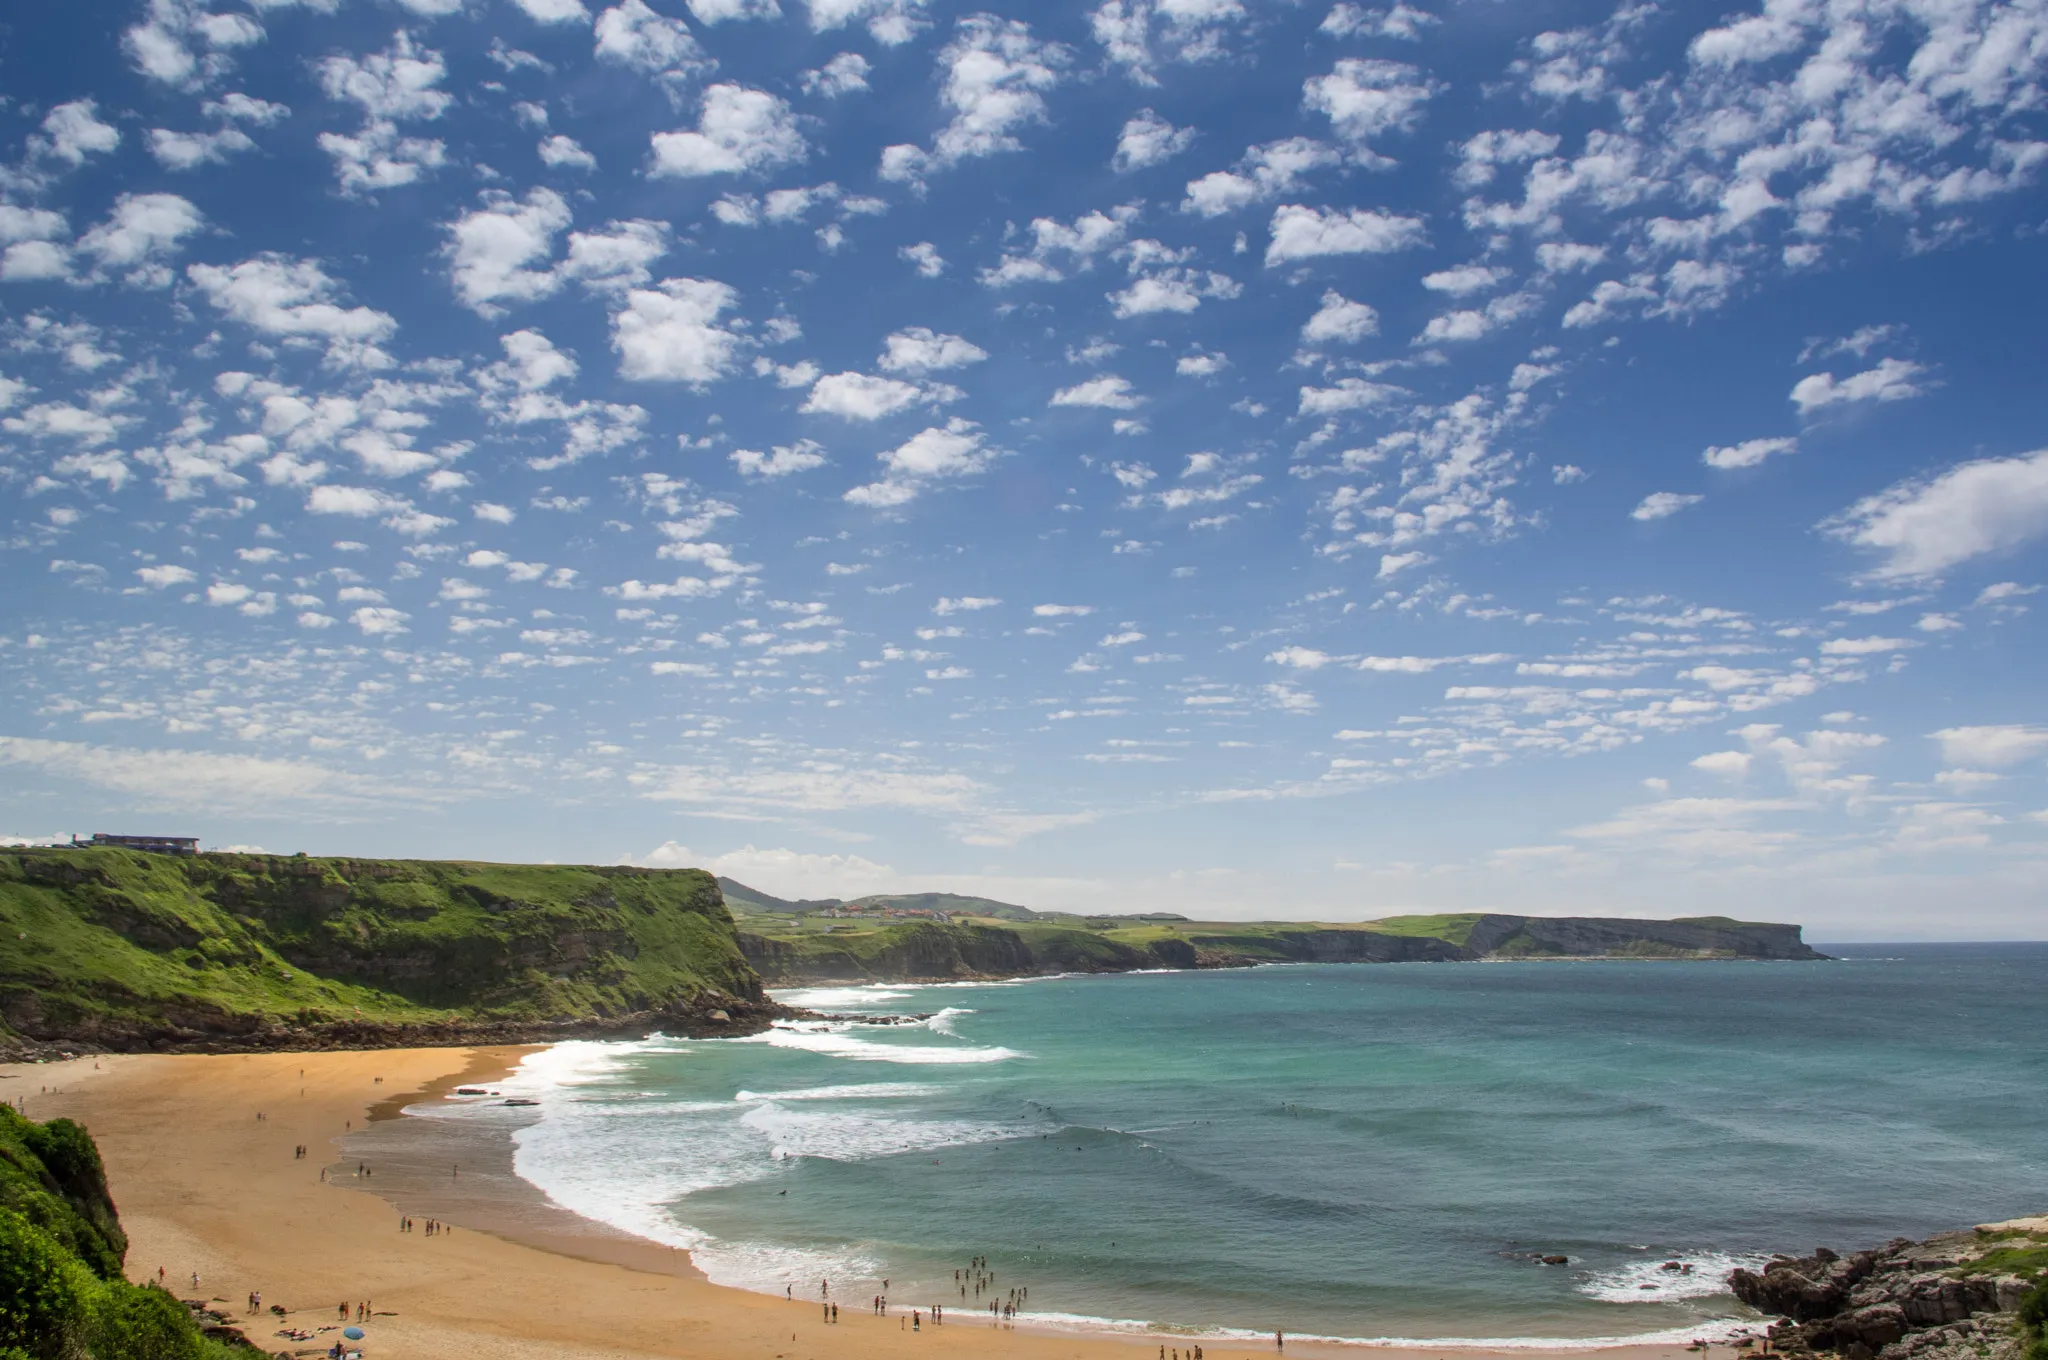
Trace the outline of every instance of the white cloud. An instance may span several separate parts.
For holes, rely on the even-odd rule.
[[[1083,617],[1094,613],[1094,606],[1080,605],[1040,604],[1033,606],[1032,613],[1038,617]]]
[[[166,170],[177,172],[192,170],[202,165],[224,163],[231,155],[255,149],[255,142],[237,128],[230,126],[210,132],[190,133],[158,128],[149,130],[150,155]]]
[[[162,589],[175,585],[188,584],[196,581],[196,575],[191,569],[175,564],[161,564],[136,569],[134,574],[147,586],[153,589]]]
[[[598,166],[595,156],[573,138],[566,135],[556,134],[537,143],[537,153],[542,163],[552,168],[562,168],[593,172]]]
[[[1711,467],[1722,469],[1736,469],[1757,466],[1772,456],[1796,452],[1798,440],[1791,437],[1751,439],[1734,445],[1708,447],[1702,454],[1702,462]]]
[[[1180,210],[1211,218],[1230,214],[1245,207],[1301,189],[1305,172],[1339,163],[1341,158],[1333,148],[1309,138],[1296,137],[1248,148],[1234,171],[1218,171],[1189,182]]]
[[[928,24],[922,15],[928,0],[806,0],[813,32],[825,32],[854,22],[864,22],[872,38],[886,46],[899,46],[906,43]]]
[[[549,188],[538,187],[530,190],[523,202],[495,190],[485,195],[485,206],[446,225],[450,240],[444,251],[451,264],[451,280],[460,299],[483,317],[503,315],[501,300],[529,301],[550,295],[560,287],[563,279],[550,264],[555,236],[571,224],[572,214],[565,200]]]
[[[331,99],[356,103],[370,120],[437,119],[454,103],[453,96],[437,88],[447,71],[439,53],[417,47],[409,33],[399,30],[388,49],[356,59],[342,54],[325,58],[316,65],[323,89]]]
[[[964,596],[966,597],[941,597],[932,608],[933,613],[942,616],[947,616],[964,612],[976,612],[996,607],[1002,604],[1002,599],[991,597]]]
[[[1228,29],[1247,23],[1249,16],[1241,0],[1103,0],[1089,15],[1092,33],[1110,61],[1124,68],[1135,82],[1148,86],[1158,85],[1156,66],[1161,60],[1201,64],[1226,57]]]
[[[1859,638],[1841,638],[1825,640],[1820,647],[1820,653],[1829,656],[1863,656],[1903,650],[1918,646],[1915,642],[1906,639],[1877,636]]]
[[[1378,329],[1378,315],[1370,305],[1349,300],[1332,288],[1323,293],[1318,311],[1304,324],[1301,333],[1303,340],[1311,344],[1352,343],[1375,334]]]
[[[605,10],[596,20],[594,53],[597,59],[643,71],[673,86],[716,65],[703,51],[683,21],[659,14],[641,0],[625,0],[621,5]]]
[[[412,617],[406,612],[386,606],[364,606],[352,612],[350,619],[365,636],[390,636],[403,634],[409,631],[404,624]]]
[[[959,336],[936,332],[926,327],[911,327],[888,336],[877,366],[887,372],[907,373],[915,376],[954,369],[981,362],[989,358],[986,351]]]
[[[2048,448],[2011,458],[1982,459],[1960,464],[1930,478],[1905,481],[1860,501],[1821,526],[1831,537],[1886,554],[1875,575],[1894,578],[1936,575],[1977,556],[2012,549],[2048,532]]]
[[[1666,492],[1657,492],[1646,496],[1631,512],[1631,519],[1646,522],[1666,518],[1704,499],[1703,495]]]
[[[100,746],[74,742],[0,737],[0,763],[25,767],[126,795],[155,810],[180,811],[197,803],[261,815],[276,815],[280,808],[326,805],[370,806],[417,799],[418,788],[408,791],[309,762],[183,749],[154,750]]]
[[[1283,205],[1275,210],[1265,262],[1269,266],[1294,260],[1366,253],[1387,253],[1417,247],[1424,242],[1426,235],[1420,218],[1401,217],[1363,209],[1318,209],[1300,205]]]
[[[1300,387],[1298,414],[1325,416],[1345,411],[1371,409],[1383,406],[1408,393],[1397,386],[1348,377],[1327,388]]]
[[[1457,296],[1463,296],[1493,288],[1509,277],[1511,271],[1500,267],[1469,264],[1425,275],[1422,281],[1424,288]]]
[[[1192,145],[1197,133],[1193,127],[1177,127],[1147,107],[1126,121],[1121,131],[1111,165],[1118,174],[1127,174],[1159,164],[1184,152]]]
[[[1423,106],[1439,88],[1414,67],[1397,62],[1346,58],[1339,60],[1329,74],[1304,81],[1303,107],[1327,115],[1335,133],[1353,145],[1353,154],[1366,164],[1388,164],[1387,159],[1367,144],[1386,133],[1411,129]]]
[[[2048,728],[2032,725],[2009,725],[1963,726],[1940,729],[1929,736],[1941,743],[1945,761],[1951,765],[2003,768],[2030,760],[2048,753]]]
[[[317,336],[329,339],[331,356],[346,343],[373,344],[391,335],[397,328],[392,316],[363,306],[344,308],[332,300],[339,287],[316,262],[271,254],[254,257],[231,266],[190,265],[185,272],[213,306],[258,331],[275,336]]]
[[[836,55],[819,68],[803,71],[801,78],[802,88],[808,93],[827,98],[836,98],[869,88],[867,77],[872,68],[865,58],[855,52],[843,52]]]
[[[118,147],[121,137],[119,130],[98,118],[95,100],[85,99],[56,105],[46,114],[41,125],[44,137],[34,139],[31,145],[34,150],[75,167],[81,165],[89,155],[109,153]]]
[[[771,453],[765,455],[757,451],[740,449],[733,452],[729,457],[736,468],[744,477],[774,479],[823,466],[826,461],[821,444],[806,439],[787,446],[774,446]]]
[[[78,252],[94,257],[103,269],[126,270],[125,281],[146,286],[168,286],[173,276],[161,263],[163,257],[175,251],[184,239],[202,227],[204,220],[196,206],[174,193],[120,194],[107,219],[84,233],[75,245]]]
[[[1120,410],[1133,410],[1143,401],[1133,390],[1128,380],[1116,375],[1104,375],[1057,391],[1049,401],[1052,406],[1090,407]]]
[[[620,377],[636,381],[673,381],[699,386],[717,381],[729,374],[742,341],[736,333],[717,324],[719,316],[738,302],[735,290],[720,281],[690,278],[670,278],[653,288],[628,290],[623,308],[612,315],[613,346],[620,356]]]
[[[1689,762],[1692,767],[1707,773],[1730,778],[1740,778],[1748,774],[1753,758],[1751,753],[1731,750],[1702,755]]]
[[[548,24],[589,21],[591,15],[581,0],[512,0],[516,5],[531,18],[537,22]]]
[[[974,423],[956,417],[942,427],[929,427],[896,448],[877,455],[885,470],[885,480],[853,488],[843,495],[847,502],[874,508],[892,508],[916,498],[930,480],[971,475],[984,470],[998,452],[987,445],[985,436]]]
[[[1437,16],[1398,1],[1391,8],[1366,10],[1348,0],[1344,0],[1334,6],[1319,26],[1320,31],[1341,37],[1363,36],[1410,41],[1419,40],[1425,31],[1441,22]]]
[[[1317,670],[1337,660],[1323,651],[1296,645],[1270,652],[1265,659],[1269,662],[1297,669]]]
[[[849,371],[818,378],[801,408],[801,412],[835,415],[848,420],[873,421],[922,403],[942,404],[964,395],[957,389],[941,384],[919,384]]]
[[[705,92],[697,130],[657,133],[651,139],[654,163],[650,173],[657,176],[692,177],[766,169],[803,160],[810,152],[788,104],[775,95],[735,84],[723,83],[710,86]]]
[[[1926,388],[1914,380],[1925,371],[1921,365],[1899,359],[1884,359],[1875,368],[1858,373],[1838,382],[1831,373],[1814,374],[1801,379],[1791,391],[1790,397],[1802,414],[1831,405],[1871,400],[1889,402],[1920,396]]]
[[[1062,45],[1033,39],[1028,24],[981,14],[959,20],[956,38],[939,53],[939,66],[945,72],[940,101],[953,111],[953,118],[935,137],[931,154],[942,165],[1022,148],[1015,133],[1027,124],[1045,120],[1044,92],[1057,84],[1070,55]]]
[[[1157,313],[1185,313],[1195,311],[1204,299],[1230,299],[1241,295],[1242,285],[1225,275],[1216,272],[1179,268],[1168,268],[1136,278],[1125,288],[1106,295],[1111,302],[1114,315],[1121,319]]]
[[[777,0],[685,0],[693,16],[708,26],[730,20],[769,20],[781,17],[781,10]]]
[[[912,264],[920,276],[927,279],[937,278],[945,269],[946,263],[931,242],[919,242],[912,245],[901,247],[898,252],[899,257]]]

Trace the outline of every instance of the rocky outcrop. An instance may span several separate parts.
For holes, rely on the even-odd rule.
[[[2016,1314],[2035,1283],[2007,1266],[2033,1259],[2036,1249],[2048,1245],[2048,1230],[2037,1239],[2031,1228],[1994,1224],[1916,1242],[1905,1238],[1846,1256],[1822,1247],[1807,1257],[1776,1256],[1761,1271],[1735,1270],[1729,1288],[1742,1302],[1780,1319],[1768,1331],[1772,1348],[1790,1353],[1829,1352],[1853,1360],[1994,1360],[2006,1352],[2016,1360],[2023,1348]]]

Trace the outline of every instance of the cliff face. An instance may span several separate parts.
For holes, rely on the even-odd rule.
[[[781,938],[742,932],[738,941],[748,961],[766,978],[775,983],[826,981],[938,980],[1002,977],[1069,972],[1120,972],[1148,968],[1199,966],[1196,949],[1185,941],[1169,940],[1140,948],[1077,930],[1033,931],[1029,940],[1018,931],[998,927],[917,923],[846,935]]]
[[[1702,919],[1676,922],[1488,915],[1406,919],[1397,928],[1196,923],[1097,930],[1029,923],[1007,928],[973,923],[844,926],[827,933],[741,933],[740,944],[748,960],[771,985],[826,981],[898,981],[1169,968],[1235,967],[1275,962],[1441,962],[1533,957],[1820,959],[1800,941],[1800,927]],[[1423,933],[1424,925],[1445,935]]]
[[[1732,958],[1783,960],[1811,960],[1825,957],[1804,944],[1799,925],[1739,922],[1726,918],[1696,918],[1662,921],[1609,918],[1551,918],[1488,914],[1478,917],[1464,943],[1477,955],[1487,957],[1604,956]]]
[[[1917,1242],[1903,1239],[1844,1257],[1823,1247],[1808,1257],[1777,1256],[1761,1271],[1736,1270],[1729,1286],[1742,1301],[1781,1320],[1769,1330],[1773,1348],[1791,1353],[1824,1352],[1865,1360],[2018,1360],[2028,1327],[2038,1328],[2039,1319],[2026,1320],[2028,1296],[2041,1297],[2048,1284],[2048,1216],[1986,1225]]]
[[[26,1039],[128,1048],[319,1046],[551,1037],[664,1021],[683,1028],[732,1022],[766,1005],[759,979],[741,954],[730,915],[711,876],[697,871],[291,858],[223,854],[184,859],[117,850],[0,852],[0,1024]]]

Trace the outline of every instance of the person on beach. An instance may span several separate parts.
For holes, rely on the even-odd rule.
[[[1275,1337],[1276,1343],[1276,1350],[1284,1351],[1284,1332],[1280,1330],[1276,1329]]]

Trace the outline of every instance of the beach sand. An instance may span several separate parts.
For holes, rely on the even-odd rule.
[[[864,1360],[876,1356],[991,1357],[1019,1360],[1139,1360],[1189,1345],[1184,1337],[1131,1338],[1001,1329],[966,1307],[944,1325],[914,1334],[847,1297],[837,1326],[824,1324],[816,1298],[790,1301],[709,1284],[682,1253],[568,1214],[511,1174],[510,1146],[398,1112],[463,1084],[487,1084],[529,1050],[502,1048],[223,1055],[119,1055],[34,1065],[0,1065],[0,1097],[38,1119],[73,1117],[97,1139],[130,1245],[127,1266],[133,1280],[163,1278],[179,1297],[204,1296],[242,1325],[249,1291],[260,1291],[265,1311],[244,1329],[266,1352],[324,1350],[339,1333],[296,1342],[273,1335],[284,1325],[310,1330],[337,1323],[337,1304],[369,1300],[377,1315],[365,1327],[364,1360],[524,1360],[654,1356],[738,1360]],[[1290,1357],[1371,1356],[1373,1360],[1691,1360],[1681,1346],[1503,1353],[1289,1344]],[[1207,1358],[1272,1357],[1273,1345],[1203,1344]],[[397,1231],[401,1212],[454,1225],[441,1236]],[[292,1310],[282,1321],[267,1311],[275,1303]]]

